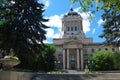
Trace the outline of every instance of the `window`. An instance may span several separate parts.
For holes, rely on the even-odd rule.
[[[101,49],[102,48],[97,49],[100,51]]]
[[[84,60],[88,60],[88,54],[84,54],[83,57],[84,55]]]
[[[87,49],[84,49],[84,53],[86,54],[87,53]]]
[[[95,50],[92,48],[91,51],[93,54]]]
[[[112,51],[115,51],[114,47],[113,49],[112,47]]]
[[[71,27],[71,31],[73,31],[73,27]]]
[[[70,29],[71,28],[67,27],[67,31],[70,31]]]
[[[62,61],[62,55],[58,55],[58,60],[61,61]]]
[[[58,54],[62,54],[62,48],[60,46],[57,50]]]
[[[75,55],[72,55],[71,57],[71,61],[75,61],[76,59],[75,60]]]
[[[75,25],[75,31],[77,31],[77,27]]]
[[[108,50],[108,48],[105,48],[105,50]]]

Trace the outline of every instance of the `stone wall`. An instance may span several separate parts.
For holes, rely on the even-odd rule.
[[[21,72],[9,71],[0,71],[0,80],[120,80],[120,73],[108,73],[94,74],[52,74],[38,73],[25,72]]]
[[[33,73],[27,72],[23,72],[9,71],[0,71],[0,80],[30,80],[32,76],[33,75],[35,74]]]

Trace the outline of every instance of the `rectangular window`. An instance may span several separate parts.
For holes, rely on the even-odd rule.
[[[105,48],[105,50],[108,50],[108,48]]]
[[[69,27],[67,27],[67,31],[70,31]]]
[[[73,31],[73,27],[71,27],[71,31]]]
[[[77,27],[75,25],[75,31],[77,31]]]
[[[92,48],[91,51],[93,54],[95,50]]]
[[[97,49],[100,51],[101,49],[102,48]]]

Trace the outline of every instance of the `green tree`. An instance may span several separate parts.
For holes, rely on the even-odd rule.
[[[55,54],[54,54],[56,50],[56,47],[54,45],[50,44],[45,44],[46,48],[43,48],[45,49],[41,52],[43,53],[38,55],[38,59],[36,63],[37,69],[39,70],[46,71],[50,71],[55,69]],[[38,66],[38,64],[39,64],[39,65]],[[36,67],[35,68],[36,70]]]
[[[107,45],[108,44],[118,46],[120,46],[119,43],[120,45],[120,9],[119,4],[120,6],[120,0],[70,0],[70,2],[75,3],[79,3],[81,7],[81,11],[86,12],[92,11],[90,12],[95,13],[97,11],[98,11],[102,10],[103,12],[102,17],[105,22],[105,24],[103,26],[104,29],[102,34],[99,36],[103,38],[103,37],[106,38]]]
[[[98,71],[109,70],[113,70],[114,69],[114,65],[113,56],[112,58],[113,53],[108,51],[102,50],[101,51],[97,51],[90,56],[88,60],[89,63],[88,64],[89,69],[92,70]]]
[[[120,70],[120,53],[114,52],[116,53],[112,54],[112,56],[114,64],[114,69],[116,70]]]
[[[48,20],[43,18],[43,16],[44,8],[43,10],[44,5],[37,2],[39,1],[36,0],[1,0],[0,7],[0,48],[4,49],[5,50],[10,50],[11,48],[14,49],[15,54],[18,56],[21,62],[22,63],[18,66],[22,68],[32,69],[34,61],[37,57],[36,53],[39,54],[41,53],[43,46],[42,48],[43,40],[47,39],[46,38],[45,36],[46,32],[44,29],[47,28],[49,28],[42,23],[43,22],[49,21]]]
[[[116,6],[111,6],[110,10],[105,12],[102,16],[103,20],[105,20],[105,22],[103,26],[104,29],[102,34],[100,36],[102,39],[103,37],[106,38],[106,43],[111,45],[119,47],[120,45],[120,11],[114,11],[115,7]]]

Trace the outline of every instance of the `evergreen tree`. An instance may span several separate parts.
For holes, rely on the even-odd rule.
[[[115,6],[110,6],[112,7],[108,10],[105,10],[105,12],[102,16],[103,20],[105,20],[105,22],[103,26],[104,29],[102,34],[99,36],[103,38],[103,37],[106,38],[106,43],[112,45],[119,47],[120,45],[120,11],[116,11],[114,10]]]
[[[21,61],[20,67],[25,68],[33,69],[32,68],[32,64],[34,61],[34,60],[36,57],[35,53],[40,53],[42,49],[43,40],[47,39],[46,38],[45,36],[46,32],[44,29],[47,28],[49,28],[42,23],[43,22],[49,21],[48,20],[43,18],[43,16],[44,8],[43,10],[44,5],[37,2],[39,1],[35,0],[2,0],[0,4],[0,48],[4,49],[5,50],[10,50],[11,48],[14,49],[15,53],[19,58]]]

